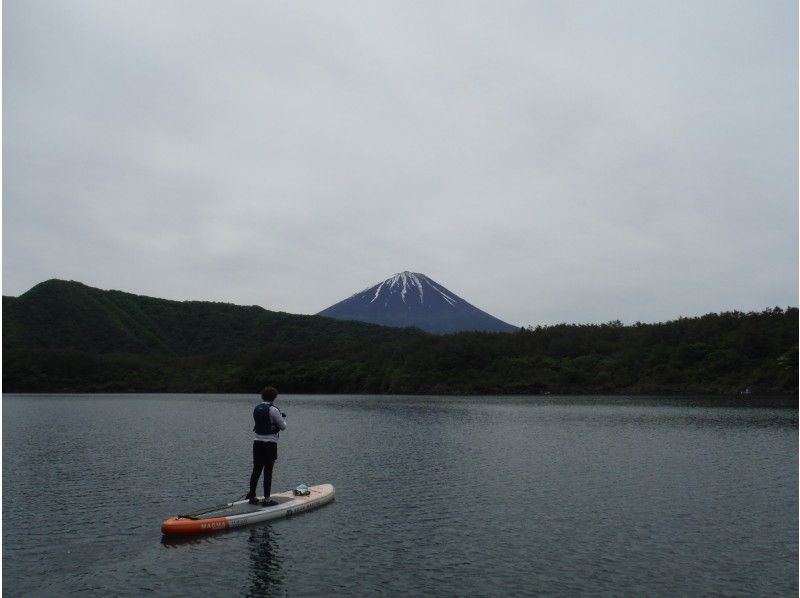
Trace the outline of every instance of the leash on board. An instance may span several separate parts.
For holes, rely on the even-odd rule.
[[[214,511],[219,510],[233,506],[237,502],[247,497],[247,494],[244,494],[230,502],[217,505],[207,508],[189,513],[183,514],[178,514],[177,517],[181,518],[194,519],[198,519],[200,515],[202,515]]]

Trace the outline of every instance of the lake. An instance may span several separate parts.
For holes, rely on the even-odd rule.
[[[177,513],[232,500],[246,493],[251,466],[252,409],[260,400],[254,395],[3,395],[3,595],[50,596],[68,592],[92,595],[334,596],[729,595],[798,595],[798,413],[795,399],[785,403],[744,398],[504,397],[282,396],[277,404],[286,413],[289,427],[281,436],[272,492],[303,484],[334,483],[337,494],[334,503],[295,517],[185,541],[168,541],[160,535],[160,521]]]

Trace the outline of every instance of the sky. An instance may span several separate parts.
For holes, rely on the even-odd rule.
[[[601,1],[320,1],[6,0],[3,4],[3,115],[2,292],[16,297],[46,279],[76,280],[91,286],[171,299],[222,301],[302,314],[317,312],[404,269],[425,274],[484,311],[515,325],[663,321],[713,312],[798,306],[798,3],[784,0]]]

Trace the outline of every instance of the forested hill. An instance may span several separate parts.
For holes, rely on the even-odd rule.
[[[121,353],[183,356],[234,351],[260,347],[267,343],[296,344],[356,336],[368,338],[397,337],[397,332],[375,325],[269,311],[257,306],[240,306],[224,303],[192,301],[179,302],[116,291],[105,291],[72,281],[50,280],[38,285],[19,297],[3,297],[3,350],[30,349],[69,349],[89,353]]]
[[[46,281],[17,298],[3,297],[3,391],[9,392],[255,392],[268,382],[283,392],[459,394],[618,393],[681,393],[798,392],[798,310],[774,308],[758,313],[730,312],[655,324],[562,325],[524,329],[516,333],[463,333],[439,336],[412,329],[387,328],[368,324],[272,312],[263,309],[208,302],[179,302],[95,289],[76,282]]]

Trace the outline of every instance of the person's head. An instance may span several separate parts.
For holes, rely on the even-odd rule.
[[[278,394],[276,388],[269,386],[263,389],[261,393],[262,400],[268,402],[274,402],[277,398]]]

